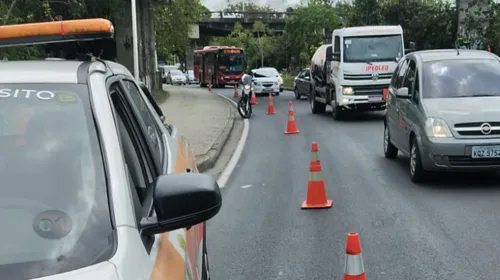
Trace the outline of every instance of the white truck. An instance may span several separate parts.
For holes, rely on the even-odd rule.
[[[373,26],[351,27],[334,30],[332,34],[332,44],[322,45],[313,56],[311,62],[311,91],[309,98],[312,114],[319,114],[324,113],[327,105],[331,106],[334,119],[339,120],[346,116],[347,111],[370,111],[385,110],[385,101],[390,81],[398,62],[405,54],[403,29],[399,26]],[[414,51],[414,43],[410,43],[410,47],[407,51]]]

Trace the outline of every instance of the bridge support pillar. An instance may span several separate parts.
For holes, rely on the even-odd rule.
[[[194,59],[193,56],[194,51],[198,48],[198,44],[197,40],[190,40],[189,47],[186,51],[186,70],[192,70],[193,68]]]

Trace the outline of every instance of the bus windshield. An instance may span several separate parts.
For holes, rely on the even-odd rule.
[[[243,72],[244,68],[244,57],[243,53],[236,53],[238,54],[233,53],[229,54],[225,53],[221,53],[219,57],[219,67],[221,72],[228,74],[236,73],[240,73]]]
[[[343,58],[344,62],[365,62],[367,63],[385,61],[395,61],[403,56],[403,48],[402,37],[399,33],[398,35],[371,36],[355,37],[344,37],[344,56]]]

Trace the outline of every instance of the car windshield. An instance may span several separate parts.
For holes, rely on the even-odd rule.
[[[170,71],[171,75],[172,76],[181,76],[184,74],[179,70],[172,70]]]
[[[219,56],[219,70],[224,73],[229,74],[239,73],[243,72],[244,68],[244,57],[243,53],[221,53]]]
[[[396,61],[397,58],[401,58],[403,54],[402,35],[387,35],[383,36],[374,36],[352,37],[344,37],[344,62],[365,62],[369,63],[373,62],[390,61]]]
[[[163,66],[161,67],[162,71],[163,74],[167,73],[171,70],[173,69],[177,69],[177,67],[173,66]]]
[[[500,96],[500,62],[493,60],[450,60],[446,61],[436,61],[424,63],[422,75],[423,75],[423,98],[445,98],[468,97],[491,96]]]
[[[31,279],[82,268],[111,258],[114,248],[113,229],[109,208],[104,169],[101,152],[90,106],[87,85],[51,84],[0,84],[0,182],[0,222],[3,226],[0,232],[0,239],[4,241],[0,243],[0,274],[10,279]]]
[[[254,74],[254,77],[258,78],[261,77],[275,77],[279,76],[279,72],[276,69],[272,68],[265,68],[261,69],[257,69],[253,70]]]

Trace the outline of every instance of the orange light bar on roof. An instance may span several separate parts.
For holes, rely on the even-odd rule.
[[[113,38],[114,34],[114,25],[108,20],[100,18],[94,19],[90,19],[72,20],[34,23],[10,25],[6,25],[0,26],[0,47],[28,45],[42,44],[75,41],[84,41],[108,38]]]

